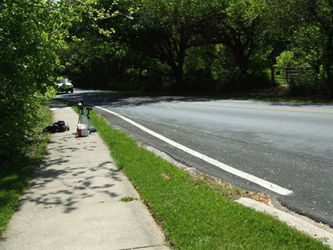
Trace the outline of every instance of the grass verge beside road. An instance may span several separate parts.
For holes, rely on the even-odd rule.
[[[2,235],[15,211],[18,201],[21,195],[25,190],[34,172],[40,165],[47,152],[47,144],[49,136],[46,134],[40,134],[43,128],[51,123],[51,112],[48,106],[42,106],[40,110],[40,118],[41,120],[39,124],[35,129],[35,135],[27,141],[26,148],[23,150],[27,153],[23,156],[18,157],[9,162],[1,163],[0,168],[0,236]]]
[[[218,191],[199,178],[194,178],[188,173],[169,163],[143,148],[138,146],[135,141],[122,132],[114,129],[107,124],[103,117],[99,116],[92,112],[92,121],[102,138],[109,148],[118,168],[123,169],[157,220],[163,228],[171,246],[177,249],[263,249],[330,249],[322,243],[303,234],[268,215],[254,211],[235,202],[230,197],[230,191]]]

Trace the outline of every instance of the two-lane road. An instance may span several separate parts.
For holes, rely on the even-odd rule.
[[[83,100],[101,108],[93,109],[103,115],[115,126],[127,132],[136,139],[167,153],[176,159],[201,171],[221,178],[245,189],[261,191],[275,197],[285,206],[300,213],[333,226],[333,106],[325,105],[308,105],[284,103],[272,103],[173,97],[123,97],[108,93],[83,91],[73,94],[60,96],[73,101]]]

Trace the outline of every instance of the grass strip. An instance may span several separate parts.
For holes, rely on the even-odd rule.
[[[102,138],[109,148],[117,166],[125,172],[144,200],[157,220],[164,229],[171,246],[177,249],[277,249],[331,249],[319,241],[303,234],[270,216],[250,209],[239,204],[215,191],[202,180],[193,178],[186,172],[158,157],[151,152],[138,146],[136,142],[124,133],[114,129],[107,124],[104,118],[92,112],[92,121]]]
[[[42,128],[50,124],[52,120],[51,117],[51,111],[49,110],[49,106],[42,106],[40,109],[40,120],[39,124],[35,129],[35,135],[27,141],[27,145],[25,151],[25,155],[17,158],[10,162],[1,163],[0,168],[0,236],[2,235],[15,211],[19,199],[21,195],[25,190],[34,172],[40,165],[47,152],[47,143],[50,137],[46,134],[41,134]]]

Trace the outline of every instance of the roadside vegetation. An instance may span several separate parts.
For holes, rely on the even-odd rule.
[[[12,158],[0,164],[0,237],[5,230],[7,225],[15,211],[20,197],[27,187],[28,183],[36,169],[41,165],[43,159],[47,152],[47,143],[50,135],[41,133],[43,128],[51,123],[51,112],[48,105],[43,105],[37,111],[38,125],[33,128],[34,132],[31,136],[26,138],[25,143],[22,143],[21,152],[12,156]]]
[[[189,169],[183,170],[169,163],[143,148],[138,146],[135,141],[122,132],[114,129],[107,124],[104,118],[92,112],[92,120],[100,135],[109,148],[112,155],[118,167],[124,171],[135,187],[157,221],[162,226],[170,246],[176,249],[268,249],[330,249],[320,242],[291,228],[268,215],[254,211],[235,202],[234,199],[247,193],[224,183],[218,183],[204,176],[192,175]]]

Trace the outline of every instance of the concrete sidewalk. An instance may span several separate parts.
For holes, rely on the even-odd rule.
[[[35,175],[28,189],[24,194],[6,232],[0,242],[0,249],[13,250],[30,250],[71,249],[69,250],[90,249],[96,250],[103,249],[111,250],[132,249],[166,250],[163,234],[156,224],[146,207],[140,201],[139,196],[125,175],[117,169],[107,147],[96,132],[87,137],[76,138],[75,134],[78,117],[74,111],[60,103],[54,101],[53,106],[53,121],[63,120],[70,124],[71,130],[67,132],[53,134],[49,146],[49,153],[42,167]],[[139,199],[131,202],[121,202],[121,198],[131,196]]]

